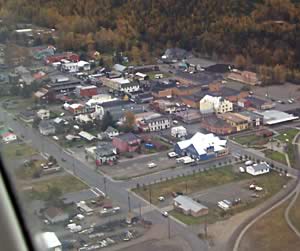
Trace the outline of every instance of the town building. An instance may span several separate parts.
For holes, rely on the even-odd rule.
[[[37,240],[38,245],[45,248],[45,251],[62,251],[62,245],[57,236],[54,232],[44,232],[37,235]]]
[[[110,126],[105,130],[104,134],[105,133],[108,137],[108,138],[112,139],[112,138],[117,136],[119,135],[119,131],[116,129]]]
[[[113,138],[112,141],[113,146],[121,153],[129,152],[133,152],[137,151],[140,147],[141,143],[141,139],[139,137],[132,133],[126,133]]]
[[[263,117],[263,124],[266,125],[273,125],[291,121],[299,119],[299,117],[288,113],[276,110],[266,110],[268,111],[264,111],[258,112],[260,111],[255,111],[256,114],[264,116]]]
[[[191,198],[187,196],[181,195],[179,196],[178,196],[173,199],[173,205],[175,210],[180,212],[186,215],[189,215],[194,217],[198,217],[202,216],[207,215],[209,211],[208,207],[205,206],[195,201]]]
[[[94,85],[91,85],[87,86],[77,86],[75,90],[76,95],[80,97],[92,97],[96,95],[97,95],[97,87]]]
[[[118,91],[126,93],[131,93],[138,92],[140,88],[140,85],[138,81],[131,81],[122,77],[120,78],[111,78],[113,79],[107,78],[101,78],[102,83],[106,86],[111,90]]]
[[[55,134],[56,129],[54,125],[50,122],[52,121],[46,120],[42,120],[39,124],[38,126],[39,130],[42,135],[47,136],[53,134]]]
[[[253,166],[247,166],[246,168],[246,172],[254,176],[261,175],[267,173],[271,172],[270,171],[270,167],[266,162],[262,162],[262,163],[251,165]]]
[[[86,112],[93,112],[95,109],[97,105],[102,105],[100,104],[113,101],[117,101],[118,100],[117,98],[113,98],[110,94],[97,94],[99,95],[92,96],[92,98],[88,100],[85,104],[85,108]]]
[[[259,80],[256,73],[248,71],[241,71],[235,70],[237,71],[232,72],[227,75],[227,79],[239,82],[246,84],[255,86],[256,85],[261,85],[261,81],[259,81]]]
[[[65,221],[69,219],[69,214],[61,209],[56,207],[48,207],[44,212],[44,217],[52,224],[61,222]]]
[[[113,71],[114,70],[121,73],[125,72],[127,69],[127,67],[123,65],[119,64],[115,64],[113,67]]]
[[[198,132],[189,139],[177,142],[174,148],[174,150],[178,155],[183,156],[189,156],[195,159],[202,160],[206,160],[222,156],[228,153],[227,144],[227,140],[223,140],[211,133],[209,134],[205,134]]]
[[[99,166],[105,164],[113,165],[112,164],[117,160],[117,148],[113,146],[114,145],[110,142],[99,142],[96,147],[95,151],[96,165]]]
[[[261,115],[257,113],[250,111],[246,111],[248,110],[240,112],[238,114],[248,120],[249,126],[253,128],[258,127],[263,125],[263,115]]]
[[[232,112],[228,113],[220,114],[217,116],[222,119],[232,126],[235,130],[237,132],[245,130],[247,130],[250,126],[249,122],[247,118],[237,113],[233,113]]]
[[[23,121],[27,123],[30,123],[34,121],[35,115],[36,115],[34,111],[30,110],[23,110],[25,111],[21,111],[19,114],[19,118]]]
[[[214,115],[212,115],[204,118],[201,123],[201,127],[205,129],[207,131],[211,133],[213,133],[217,135],[227,135],[232,133],[235,132],[235,128],[225,121],[221,119]]]
[[[175,126],[177,127],[172,127],[171,130],[171,136],[176,138],[180,138],[188,136],[187,135],[187,129],[185,127],[181,126]]]
[[[41,119],[42,120],[46,119],[47,121],[50,117],[50,111],[45,109],[41,109],[37,111],[37,117]]]
[[[17,140],[17,137],[14,133],[10,132],[5,132],[7,133],[3,133],[1,136],[4,143],[9,143],[14,141]]]
[[[144,132],[148,132],[164,130],[170,128],[171,124],[171,120],[169,117],[165,116],[159,116],[161,117],[152,118],[141,120],[138,124],[139,129],[143,131]]]
[[[69,111],[70,112],[74,115],[76,115],[80,114],[84,112],[84,105],[80,104],[71,104],[65,103],[63,106],[65,110]]]
[[[51,56],[47,56],[45,59],[45,63],[47,64],[51,64],[56,62],[60,62],[62,60],[67,60],[73,62],[78,62],[80,59],[79,55],[76,54],[71,52],[67,52],[65,53],[59,54],[55,54]]]
[[[245,100],[249,102],[250,102],[250,106],[247,102],[245,105],[245,101],[243,102],[244,106],[246,106],[245,108],[249,107],[249,106],[259,110],[266,110],[271,109],[275,107],[275,103],[271,101],[267,100],[264,100],[256,97],[250,96],[249,97],[245,97]],[[241,105],[241,101],[239,104]],[[243,108],[243,105],[242,106]]]
[[[90,142],[96,139],[97,138],[93,135],[85,131],[80,131],[78,134],[79,136],[89,142]]]
[[[91,68],[90,63],[85,61],[82,61],[74,62],[64,59],[63,58],[60,62],[61,64],[60,66],[62,71],[68,72],[71,73],[75,73],[81,71],[89,71]]]
[[[135,95],[132,95],[131,97],[136,103],[141,104],[145,103],[149,103],[154,100],[154,98],[150,92],[141,92],[143,93],[139,93]]]
[[[200,101],[200,106],[199,104],[201,114],[220,113],[224,113],[233,111],[233,103],[221,97],[214,97],[209,95],[205,95]]]
[[[199,122],[201,119],[201,115],[199,109],[187,109],[185,110],[179,111],[174,114],[176,119],[181,120],[183,122],[188,124],[193,123]]]

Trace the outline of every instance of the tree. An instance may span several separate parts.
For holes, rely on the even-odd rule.
[[[37,117],[35,117],[33,121],[32,126],[34,128],[38,128],[39,122],[40,124],[41,119]]]
[[[62,192],[61,189],[55,186],[48,186],[47,193],[47,197],[46,199],[49,204],[49,205],[54,206],[60,206],[62,202],[60,198],[62,196]]]
[[[113,118],[110,112],[108,111],[104,114],[101,125],[101,130],[104,131],[110,126],[114,126],[114,123]]]
[[[240,54],[236,56],[234,60],[234,63],[237,68],[242,69],[246,68],[247,64],[247,60],[246,59],[243,55]]]
[[[276,83],[281,84],[285,82],[286,80],[286,70],[284,66],[282,65],[276,65],[273,69],[273,81]]]
[[[54,165],[58,163],[57,162],[56,158],[51,155],[50,155],[48,159],[48,161],[53,163]]]
[[[132,111],[127,111],[125,114],[125,121],[123,126],[123,130],[127,132],[129,132],[133,130],[135,123],[135,117],[134,113],[130,112]]]

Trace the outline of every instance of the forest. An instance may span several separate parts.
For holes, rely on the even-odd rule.
[[[300,79],[300,46],[296,46],[300,43],[300,0],[191,0],[187,1],[171,0],[63,0],[0,0],[0,17],[8,22],[27,22],[46,27],[57,29],[61,35],[56,42],[59,48],[67,50],[98,50],[103,53],[115,51],[121,51],[126,53],[136,62],[145,61],[152,56],[161,55],[164,49],[171,47],[179,47],[184,48],[200,55],[235,63],[239,68],[258,69],[267,79],[270,74],[284,71],[288,73],[286,77],[292,79]]]

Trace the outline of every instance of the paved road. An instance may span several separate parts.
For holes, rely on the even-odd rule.
[[[74,156],[52,141],[47,138],[40,135],[37,131],[14,120],[12,116],[0,108],[0,120],[5,121],[19,136],[23,135],[25,140],[31,140],[33,146],[42,152],[54,156],[65,169],[72,172],[90,186],[99,188],[100,190],[104,191],[104,176],[97,173],[85,164],[77,160]],[[146,202],[132,194],[129,194],[126,189],[128,186],[126,182],[115,182],[110,179],[106,179],[107,188],[107,192],[112,199],[117,201],[122,208],[126,208],[128,204],[128,196],[130,196],[131,209],[136,209],[141,206],[143,207],[148,206]],[[206,242],[200,239],[192,232],[182,225],[175,221],[171,221],[171,231],[172,235],[181,235],[191,246],[192,250],[208,250]],[[166,227],[168,226],[167,221],[161,214],[159,211],[154,208],[155,210],[150,211],[144,215],[145,218],[150,220],[154,223],[160,223],[164,222]],[[63,157],[66,161],[64,162],[60,161]]]

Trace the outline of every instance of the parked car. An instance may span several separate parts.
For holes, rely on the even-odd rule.
[[[158,165],[153,162],[151,162],[147,164],[148,168],[150,168],[151,169],[156,167]]]
[[[242,173],[245,173],[245,168],[243,167],[239,167],[239,171]]]
[[[168,213],[169,212],[165,211],[163,213],[162,211],[162,216],[167,217],[168,217]]]
[[[164,202],[165,198],[164,196],[160,196],[159,198],[158,196],[158,200],[162,202],[163,200]]]

